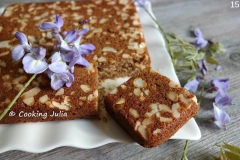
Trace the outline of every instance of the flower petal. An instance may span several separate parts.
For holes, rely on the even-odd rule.
[[[223,67],[221,65],[217,65],[215,69],[215,70],[219,70]]]
[[[24,33],[20,32],[17,32],[16,31],[15,36],[18,40],[21,46],[22,45],[28,45],[28,41],[26,35]]]
[[[89,65],[88,61],[84,58],[81,56],[78,58],[77,64],[82,65],[86,67],[90,66]]]
[[[225,127],[227,126],[218,121],[214,121],[215,124],[221,129],[225,131],[227,128]]]
[[[51,80],[51,85],[52,89],[57,90],[61,88],[65,83],[66,82],[64,82],[59,79],[58,80],[58,75],[54,73],[53,75],[52,73]]]
[[[200,38],[201,36],[202,38],[202,33],[200,29],[199,28],[195,28],[194,31],[195,36]]]
[[[12,50],[11,55],[13,60],[15,61],[19,61],[24,55],[25,54],[24,47],[23,45],[20,45],[16,47]]]
[[[74,80],[74,78],[73,74],[69,73],[67,73],[67,74],[69,78],[69,80],[66,84],[67,87],[70,87],[72,84]]]
[[[195,93],[197,90],[198,86],[200,82],[200,81],[196,79],[191,81],[186,84],[185,84],[184,88],[190,91],[190,92]]]
[[[42,30],[49,30],[54,29],[56,31],[60,30],[59,29],[57,25],[58,24],[56,24],[52,22],[45,22],[41,24],[40,23],[39,28]]]
[[[213,103],[214,112],[215,118],[216,119],[215,124],[217,125],[222,129],[226,129],[226,126],[225,125],[230,123],[230,118],[228,114],[224,111],[218,107],[216,103]]]
[[[76,38],[77,34],[76,30],[74,29],[73,29],[67,33],[65,39],[64,39],[67,43],[71,42]]]
[[[75,55],[75,52],[69,52],[65,54],[62,54],[63,61],[67,62],[71,62],[73,59]]]
[[[51,77],[54,73],[49,69],[48,68],[47,73],[48,77],[51,78]]]
[[[83,49],[90,50],[91,50],[91,51],[96,49],[96,48],[93,44],[89,43],[87,44],[83,44],[79,46]]]
[[[56,19],[55,24],[59,27],[57,28],[61,28],[62,27],[64,23],[63,19],[58,15],[60,14],[56,14]]]
[[[46,49],[40,46],[40,47],[37,48],[36,54],[36,58],[39,60],[43,60],[45,58],[46,54]]]
[[[67,68],[67,64],[64,62],[58,61],[60,62],[55,62],[49,65],[49,69],[54,72],[57,73],[59,73],[66,72]]]
[[[228,83],[229,79],[214,79],[213,81],[212,79],[212,84],[216,91],[217,89],[218,93],[219,91],[221,95],[224,95],[227,91],[229,88],[229,84]]]
[[[83,29],[79,31],[78,30],[78,35],[82,35],[86,34],[89,30],[89,28],[84,28],[86,29]]]
[[[46,61],[43,61],[34,59],[32,54],[30,53],[26,55],[25,55],[22,62],[23,63],[23,67],[26,72],[30,74],[38,74],[44,72],[48,67],[48,63],[47,65]]]
[[[198,50],[205,47],[208,43],[207,41],[202,38],[195,38],[194,45],[196,48]]]
[[[77,37],[73,43],[76,48],[79,48],[80,47],[80,43],[82,36],[83,35],[81,35]]]
[[[231,106],[229,105],[234,105],[234,104],[232,99],[233,98],[226,94],[224,95],[222,95],[218,92],[215,98],[215,102],[219,105],[218,106],[222,107]]]
[[[72,49],[72,47],[68,45],[65,41],[63,41],[60,46],[60,48],[66,51],[71,51]]]
[[[63,73],[59,73],[58,75],[58,77],[61,81],[68,82],[69,81],[69,77],[68,76],[66,73],[67,72]]]
[[[51,62],[53,63],[57,61],[62,61],[61,53],[59,52],[55,52],[52,57]]]

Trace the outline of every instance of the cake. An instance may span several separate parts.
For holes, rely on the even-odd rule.
[[[89,32],[82,37],[82,43],[90,43],[94,44],[96,48],[92,54],[84,57],[90,62],[90,67],[76,66],[74,71],[75,79],[71,87],[63,87],[56,91],[52,90],[50,86],[50,81],[46,74],[39,74],[26,89],[23,94],[0,122],[1,124],[25,122],[39,122],[46,121],[67,120],[83,118],[99,118],[98,105],[98,85],[101,80],[134,75],[150,65],[150,60],[144,39],[138,15],[135,7],[131,0],[89,0],[87,1],[50,2],[48,3],[19,3],[8,6],[0,17],[0,87],[0,112],[1,114],[4,110],[31,76],[25,73],[21,62],[14,62],[11,57],[11,51],[18,45],[18,41],[14,36],[16,32],[22,32],[26,34],[29,42],[34,46],[43,46],[50,54],[56,41],[52,36],[51,31],[41,31],[38,26],[44,22],[54,22],[55,15],[58,14],[63,18],[64,24],[62,31],[68,31],[74,28],[78,29],[89,28]],[[87,23],[84,24],[78,23],[85,19]]]
[[[152,68],[146,68],[145,70],[130,78],[129,80],[110,92],[104,99],[106,110],[116,121],[136,142],[145,147],[149,148],[157,146],[163,143],[176,133],[184,124],[198,112],[198,107],[195,96],[184,88],[182,88],[168,78],[160,74]]]

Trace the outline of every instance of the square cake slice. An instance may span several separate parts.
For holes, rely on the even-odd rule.
[[[81,66],[75,66],[75,70],[74,73],[75,79],[71,86],[72,87],[63,87],[56,91],[53,90],[50,85],[50,80],[45,73],[37,76],[32,82],[30,86],[25,90],[21,96],[10,110],[6,115],[0,122],[2,124],[32,122],[54,121],[63,120],[70,120],[84,118],[99,118],[98,105],[98,96],[97,83],[98,85],[97,76],[98,78],[97,67],[95,61],[90,57],[86,57],[90,63],[90,67],[86,68]],[[0,115],[18,93],[31,76],[23,72],[22,65],[19,61],[19,63],[13,62],[10,58],[8,59],[4,58],[1,62],[8,62],[5,67],[1,68],[0,91]]]
[[[160,74],[152,68],[147,68],[142,72],[129,79],[129,80],[110,92],[104,99],[106,110],[134,140],[143,146],[149,148],[157,146],[163,143],[176,133],[184,124],[198,112],[198,107],[195,95],[194,95],[185,89],[180,87],[168,78]]]

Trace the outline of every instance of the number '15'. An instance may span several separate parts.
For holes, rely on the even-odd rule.
[[[239,8],[240,4],[239,5],[239,1],[232,1],[231,4],[231,8]]]

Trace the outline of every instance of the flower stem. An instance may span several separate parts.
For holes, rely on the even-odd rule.
[[[186,155],[189,142],[189,140],[186,140],[185,144],[184,149],[181,160],[187,160],[185,159]]]
[[[198,106],[200,107],[202,100],[203,96],[204,97],[205,86],[206,78],[203,83],[203,86],[202,86],[200,95],[198,99]]]
[[[158,22],[146,8],[137,1],[137,2],[147,13],[150,17],[156,24],[160,30],[164,37],[168,50],[172,60],[173,60],[173,52],[171,47],[170,46],[170,41],[167,37],[167,35],[161,26]]]
[[[7,113],[18,99],[24,91],[30,84],[34,79],[35,78],[37,74],[36,74],[32,75],[32,76],[28,81],[18,93],[8,106],[1,114],[0,116],[0,120],[2,120]]]

